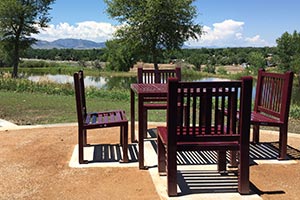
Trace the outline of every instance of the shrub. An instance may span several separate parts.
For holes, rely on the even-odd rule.
[[[290,110],[290,117],[294,118],[295,119],[300,119],[300,106],[296,105],[292,104],[294,105],[291,105]]]
[[[45,94],[58,95],[74,95],[74,88],[73,84],[68,83],[64,84],[54,83],[50,81],[45,81],[35,82],[25,79],[18,79],[6,78],[0,77],[0,90],[19,92],[41,93]],[[115,88],[111,90],[105,89],[100,89],[93,87],[87,87],[86,90],[86,97],[99,97],[108,99],[113,100],[125,100],[130,101],[130,95],[129,90],[125,89],[117,89]]]

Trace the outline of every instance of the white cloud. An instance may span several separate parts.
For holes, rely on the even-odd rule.
[[[198,41],[194,40],[190,40],[185,44],[194,47],[208,47],[212,46],[217,47],[233,47],[256,46],[258,47],[263,46],[271,46],[258,35],[252,36],[246,36],[243,29],[246,23],[229,19],[222,22],[213,24],[212,27],[207,26],[203,26],[204,33]],[[36,38],[41,40],[52,41],[57,39],[66,38],[70,38],[85,39],[94,41],[99,42],[104,42],[107,40],[112,38],[114,33],[117,28],[109,23],[98,22],[92,21],[85,21],[72,25],[65,23],[61,23],[57,25],[50,25],[47,29],[43,30],[37,35],[33,36]]]
[[[261,39],[259,35],[257,35],[253,37],[246,37],[243,32],[243,28],[245,24],[244,22],[235,21],[231,19],[227,20],[222,21],[224,22],[219,23],[215,23],[212,28],[208,26],[203,26],[203,29],[204,33],[200,38],[198,41],[194,40],[189,40],[186,44],[193,47],[207,47],[211,46],[220,47],[235,47],[258,46],[268,46],[268,44],[265,40]]]
[[[34,36],[36,39],[50,41],[63,38],[68,38],[85,39],[94,41],[99,42],[103,42],[109,39],[111,39],[113,34],[116,29],[117,28],[108,23],[97,22],[93,21],[84,21],[86,22],[82,22],[75,24],[77,25],[71,25],[67,23],[61,23],[57,25],[51,25],[47,28],[43,30],[41,30],[39,34]]]

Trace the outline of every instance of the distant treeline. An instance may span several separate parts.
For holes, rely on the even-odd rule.
[[[82,50],[74,49],[59,49],[55,48],[51,49],[36,49],[31,48],[27,49],[22,57],[24,58],[33,59],[57,60],[70,61],[78,61],[82,60],[87,61],[101,60],[103,56],[103,49],[86,49]]]
[[[169,52],[165,51],[160,57],[160,63],[168,63],[172,62],[185,61],[199,68],[203,65],[221,65],[244,64],[250,65],[257,61],[257,59],[260,59],[260,62],[265,62],[266,65],[272,65],[276,64],[277,56],[277,47],[259,47],[261,48],[253,47],[242,47],[240,48],[209,48],[189,49],[185,49]],[[106,62],[105,49],[88,49],[84,50],[68,49],[28,49],[22,57],[32,59],[58,60],[87,61],[93,61],[97,60],[102,62]],[[151,62],[151,58],[146,58],[144,57],[139,60],[146,62]]]

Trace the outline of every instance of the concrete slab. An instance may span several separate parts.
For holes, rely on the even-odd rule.
[[[78,124],[76,123],[68,123],[50,124],[32,125],[17,125],[8,121],[1,119],[0,120],[0,131],[11,130],[28,129],[40,128],[55,127],[62,127],[75,126]]]
[[[1,119],[0,120],[0,130],[11,129],[9,128],[14,128],[19,127],[17,125],[8,121]]]
[[[89,163],[87,164],[79,164],[78,157],[78,145],[75,145],[69,164],[69,167],[74,168],[80,168],[101,167],[138,167],[137,150],[137,144],[130,144],[129,146],[128,155],[129,159],[129,163],[120,163],[119,161],[121,158],[122,152],[122,148],[118,145],[93,145],[84,148],[84,159],[89,161]]]
[[[215,164],[193,165],[178,165],[178,178],[179,182],[178,187],[178,197],[168,197],[167,192],[167,183],[166,176],[159,176],[157,168],[156,138],[149,138],[144,140],[145,154],[145,166],[147,166],[152,179],[158,193],[162,199],[177,199],[181,200],[204,199],[214,200],[215,199],[250,199],[252,200],[261,199],[258,194],[244,195],[240,195],[237,191],[237,176],[230,172],[225,178],[218,173],[217,172],[217,168]],[[104,145],[94,145],[84,148],[85,159],[89,160],[90,164],[78,164],[78,146],[76,145],[69,163],[70,167],[80,168],[89,167],[138,167],[137,152],[137,144],[132,144],[129,148],[129,156],[130,162],[126,164],[118,162],[122,155],[121,148],[117,145],[106,146]],[[208,180],[208,176],[215,177],[215,178]],[[96,153],[96,151],[103,151],[100,153]]]

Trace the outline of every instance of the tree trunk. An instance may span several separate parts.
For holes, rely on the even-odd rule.
[[[155,74],[155,83],[159,83],[160,82],[160,78],[158,72],[158,66],[157,55],[157,51],[155,47],[153,47],[152,52],[152,57],[154,66]]]
[[[14,78],[18,78],[18,72],[19,56],[19,37],[16,37],[14,46],[13,55],[13,70],[12,77]]]

